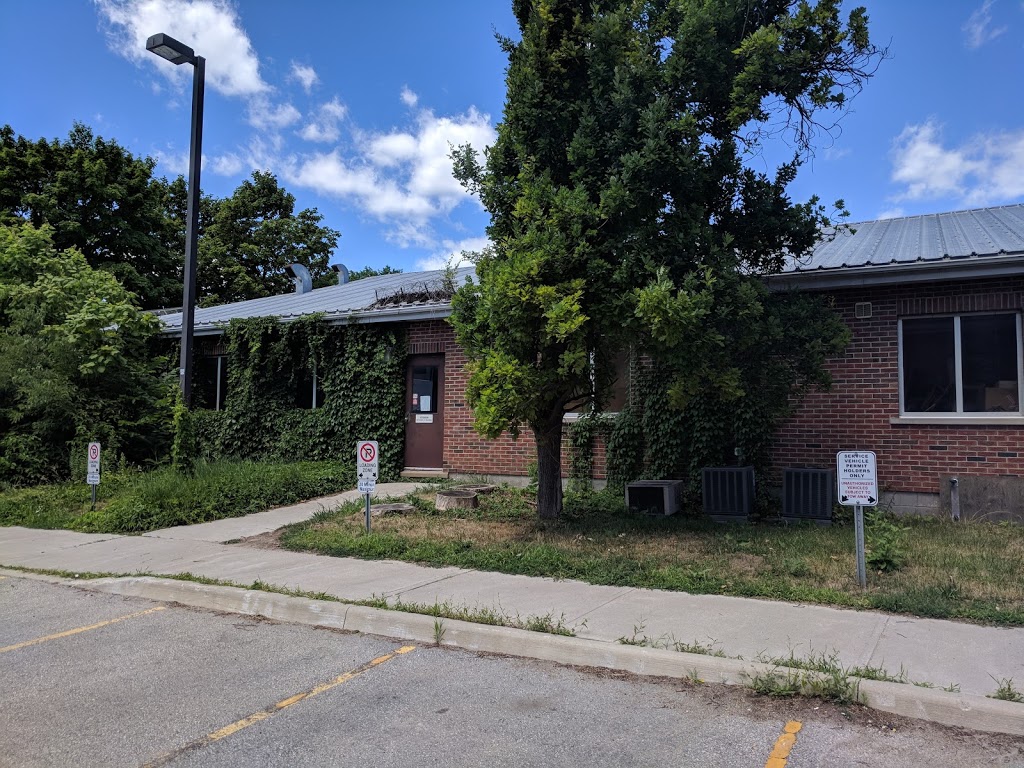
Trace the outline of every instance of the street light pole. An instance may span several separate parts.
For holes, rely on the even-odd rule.
[[[192,349],[194,337],[194,325],[200,197],[200,181],[205,80],[205,58],[194,54],[193,49],[162,33],[149,37],[146,49],[178,65],[190,62],[193,66],[193,86],[186,228],[181,348],[179,375],[183,401],[186,408],[191,408],[192,376]]]

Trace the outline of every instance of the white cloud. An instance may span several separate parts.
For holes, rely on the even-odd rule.
[[[418,102],[418,95],[406,86],[403,87],[400,93],[400,98],[405,105],[411,108],[416,106]]]
[[[181,152],[167,151],[157,150],[152,153],[157,162],[159,169],[164,172],[172,176],[186,175],[188,173],[189,155],[189,151]]]
[[[216,174],[226,176],[236,176],[244,169],[244,161],[234,153],[228,153],[213,158],[208,167]],[[206,162],[204,157],[204,167]]]
[[[410,130],[381,133],[356,133],[356,151],[345,155],[340,149],[287,159],[282,175],[289,183],[342,199],[388,225],[385,237],[401,247],[439,248],[431,227],[431,220],[446,215],[470,196],[453,175],[450,154],[452,146],[468,143],[481,151],[497,138],[488,116],[471,107],[464,115],[438,117],[429,110],[422,110]]]
[[[454,267],[466,266],[472,263],[470,259],[466,258],[465,254],[478,252],[483,250],[491,244],[488,237],[484,236],[468,238],[459,241],[443,240],[442,249],[427,257],[417,260],[417,267],[421,270],[428,270],[443,269],[450,265]]]
[[[336,96],[332,100],[321,105],[312,121],[302,128],[299,134],[304,140],[318,142],[336,142],[340,136],[339,123],[346,117],[347,109]]]
[[[984,0],[981,6],[975,10],[964,24],[962,28],[966,36],[966,44],[968,48],[976,49],[996,38],[1007,31],[1007,26],[992,27],[992,18],[991,9],[995,0]]]
[[[311,93],[313,86],[319,83],[319,78],[316,72],[312,66],[303,65],[293,61],[291,64],[291,73],[290,78],[300,83],[307,94]]]
[[[374,137],[368,142],[367,154],[371,162],[379,166],[394,167],[415,158],[417,151],[417,141],[415,137],[407,133],[393,133]]]
[[[903,217],[905,213],[904,209],[899,206],[884,210],[877,214],[876,219],[880,220]]]
[[[919,125],[908,126],[894,142],[892,180],[903,186],[902,190],[891,198],[893,202],[946,198],[959,205],[985,205],[1016,200],[1024,196],[1024,128],[1018,130],[976,135],[963,142],[961,146],[944,147],[940,128],[932,120]]]
[[[300,120],[303,115],[290,103],[284,103],[276,105],[272,105],[269,100],[259,95],[250,100],[247,119],[250,125],[259,129],[282,129],[291,125]]]
[[[113,50],[131,61],[148,61],[166,77],[179,83],[192,77],[191,67],[173,65],[148,52],[145,47],[147,37],[163,32],[191,47],[201,56],[209,56],[205,78],[211,88],[227,96],[247,96],[266,92],[269,88],[259,74],[259,61],[245,32],[242,28],[235,7],[227,0],[94,0],[101,14],[110,25],[109,38]]]

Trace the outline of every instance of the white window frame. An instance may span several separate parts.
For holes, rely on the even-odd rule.
[[[577,411],[567,412],[563,414],[563,423],[569,423],[574,422],[589,415],[594,412],[594,407],[592,402],[590,408],[584,411]],[[595,354],[592,350],[589,354],[589,365],[591,385],[592,389],[596,389]],[[627,359],[626,374],[629,378],[631,373],[630,362],[632,354],[632,350],[627,347]],[[630,400],[632,389],[632,382],[631,378],[627,382],[627,404]],[[617,416],[620,411],[602,411],[601,416]]]
[[[899,419],[891,419],[891,423],[916,423],[949,424],[1024,423],[1024,403],[1021,396],[1024,389],[1024,337],[1021,312],[1005,311],[983,312],[908,316],[898,319],[898,375]],[[961,330],[961,317],[1009,315],[1014,315],[1016,328],[1017,394],[1018,411],[1013,412],[963,411],[963,384]],[[951,318],[954,322],[954,362],[956,412],[906,412],[904,400],[904,355],[903,320]]]

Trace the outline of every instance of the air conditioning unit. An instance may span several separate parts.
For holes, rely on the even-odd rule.
[[[633,513],[640,513],[659,516],[673,515],[681,509],[683,498],[684,482],[676,480],[643,480],[627,484],[625,492],[627,509]]]
[[[827,525],[831,523],[836,494],[835,470],[811,468],[790,468],[783,471],[783,504],[782,519],[787,522],[812,521],[822,525]]]
[[[755,477],[753,466],[741,467],[707,468],[702,469],[703,512],[716,522],[745,522],[749,520],[753,510]]]

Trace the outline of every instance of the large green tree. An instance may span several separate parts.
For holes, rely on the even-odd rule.
[[[154,159],[136,157],[114,141],[95,136],[87,126],[76,123],[65,140],[31,139],[16,135],[10,126],[0,127],[0,223],[14,224],[25,220],[37,227],[49,224],[54,246],[59,250],[76,249],[92,267],[110,272],[148,308],[181,304],[181,256],[168,247],[166,235],[167,219],[161,183],[153,181]]]
[[[109,272],[91,267],[77,249],[56,250],[51,227],[25,224],[0,227],[0,484],[25,484],[67,478],[73,449],[91,440],[101,440],[109,456],[123,455],[135,464],[159,458],[168,439],[169,409],[165,401],[168,387],[159,375],[163,365],[152,349],[159,322],[153,315],[138,311],[135,298]]]
[[[300,263],[308,267],[315,282],[330,275],[329,259],[337,245],[340,232],[322,225],[323,216],[314,208],[295,212],[295,197],[284,189],[272,173],[256,170],[250,179],[243,182],[229,198],[208,202],[209,212],[201,231],[197,280],[199,301],[206,306],[255,298],[287,292],[293,287],[283,268],[290,263]],[[185,231],[181,228],[182,245]]]
[[[670,391],[677,406],[710,389],[729,401],[749,396],[740,363],[745,350],[758,349],[757,336],[786,313],[771,309],[759,276],[781,269],[786,254],[798,256],[810,250],[828,216],[816,200],[794,204],[786,192],[822,123],[825,128],[869,76],[880,52],[869,43],[866,14],[859,7],[842,20],[838,0],[635,0],[513,0],[522,38],[500,40],[509,57],[506,104],[497,140],[482,163],[468,146],[455,152],[456,173],[489,210],[491,248],[477,257],[478,284],[462,289],[454,299],[453,325],[472,362],[468,392],[479,432],[493,436],[528,426],[535,436],[538,465],[538,511],[543,518],[557,516],[561,510],[560,452],[563,416],[568,411],[601,406],[610,384],[613,356],[640,339],[674,372]],[[804,355],[800,338],[771,348],[798,359],[781,365],[794,387],[800,377],[818,378],[822,355],[841,342],[841,327],[827,323],[821,329],[832,336]],[[779,129],[793,143],[792,157],[768,176],[743,161]]]

